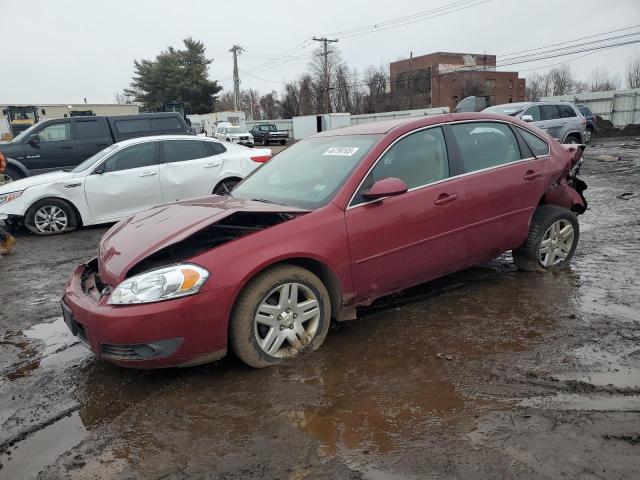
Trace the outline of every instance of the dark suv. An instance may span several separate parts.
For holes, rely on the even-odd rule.
[[[596,117],[591,111],[588,107],[580,105],[576,106],[585,118],[587,123],[586,124],[585,143],[588,143],[591,139],[596,129]]]

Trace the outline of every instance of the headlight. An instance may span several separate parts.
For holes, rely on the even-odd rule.
[[[0,205],[2,205],[10,202],[14,200],[20,196],[23,192],[24,191],[15,191],[17,192],[12,192],[5,194],[0,194]]]
[[[148,303],[172,299],[197,293],[209,276],[209,272],[198,266],[191,264],[183,264],[154,270],[137,275],[122,282],[115,288],[110,297],[108,303],[114,305]]]

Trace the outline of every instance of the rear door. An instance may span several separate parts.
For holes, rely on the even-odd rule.
[[[442,127],[434,127],[418,131],[400,139],[379,159],[356,193],[345,213],[357,300],[365,302],[428,280],[460,268],[465,264],[465,254],[460,231],[465,224],[464,200],[463,193],[459,189],[459,179],[452,179],[446,144]],[[362,196],[362,192],[371,186],[374,182],[389,177],[401,178],[408,186],[410,191],[402,195],[368,203]]]
[[[558,105],[552,104],[544,104],[539,106],[541,114],[541,121],[538,127],[548,132],[553,137],[562,142],[562,132],[567,121],[561,117],[561,114]]]
[[[464,172],[459,189],[464,196],[464,211],[468,221],[465,237],[467,260],[469,265],[489,259],[520,245],[528,235],[529,221],[545,190],[544,162],[548,155],[540,154],[538,158],[533,157],[527,145],[517,136],[508,123],[494,122],[465,122],[451,125],[451,132],[461,156]]]
[[[168,139],[161,142],[162,154],[162,163],[160,167],[160,180],[163,196],[166,202],[173,202],[211,195],[216,184],[223,162],[220,154],[226,151],[225,147],[217,142],[205,141],[198,139]]]
[[[61,119],[48,124],[37,132],[39,142],[25,142],[23,153],[30,166],[31,173],[42,173],[50,171],[74,167],[76,164],[70,119]]]
[[[159,167],[157,163],[159,142],[149,141],[122,148],[110,156],[85,179],[85,194],[90,211],[96,222],[105,222],[119,219],[136,212],[164,203],[159,178]]]
[[[100,117],[78,117],[73,119],[76,165],[113,143],[105,119]]]

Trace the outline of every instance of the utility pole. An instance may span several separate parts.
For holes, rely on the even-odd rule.
[[[250,115],[252,122],[254,119],[253,107],[254,105],[253,90],[251,89],[249,90],[250,96]]]
[[[413,54],[411,50],[410,55],[410,62],[409,83],[409,110],[413,110]]]
[[[329,84],[328,55],[333,52],[328,51],[328,43],[337,43],[339,39],[329,39],[325,37],[319,38],[313,37],[313,40],[316,41],[323,42],[323,53],[320,55],[324,56],[324,71],[325,87],[324,91],[325,109],[325,113],[329,113],[330,109]]]
[[[240,82],[238,72],[237,56],[242,53],[244,49],[240,46],[234,45],[229,51],[233,53],[234,64],[233,71],[234,95],[234,107],[235,111],[239,111],[239,88]]]

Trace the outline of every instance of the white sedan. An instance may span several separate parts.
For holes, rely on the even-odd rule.
[[[251,133],[242,127],[229,125],[219,125],[214,136],[216,139],[227,142],[240,144],[252,147],[254,144],[254,139]]]
[[[79,226],[115,222],[135,213],[158,205],[228,192],[244,177],[272,156],[269,149],[252,149],[201,137],[179,136],[154,136],[127,140],[110,146],[86,160],[71,171],[60,171],[29,177],[0,186],[0,218],[12,223],[24,221],[25,226],[35,234],[45,235],[71,231]]]

